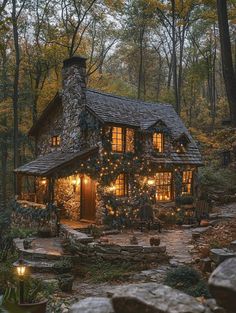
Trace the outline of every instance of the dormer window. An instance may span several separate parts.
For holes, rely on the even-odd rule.
[[[54,147],[59,147],[61,143],[61,140],[60,136],[52,136],[51,139],[51,146]]]
[[[179,153],[185,153],[188,147],[188,145],[190,142],[189,138],[184,134],[182,134],[178,140],[176,146],[176,152]]]
[[[159,132],[160,133],[155,132],[153,135],[153,146],[154,150],[160,153],[163,153],[164,151],[164,134]]]
[[[134,130],[130,128],[118,127],[112,127],[112,151],[115,152],[119,153],[126,152],[134,152]]]

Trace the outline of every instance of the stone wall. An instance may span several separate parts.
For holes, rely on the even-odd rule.
[[[81,145],[81,131],[79,125],[79,116],[83,109],[86,103],[86,84],[85,80],[86,74],[86,68],[85,59],[78,57],[73,57],[75,58],[68,59],[64,61],[64,65],[62,70],[63,84],[62,96],[63,110],[63,119],[64,123],[63,128],[63,132],[62,151],[75,151],[80,149]]]
[[[72,182],[73,177],[71,176],[64,178],[60,178],[55,181],[55,199],[59,208],[60,208],[61,212],[61,217],[64,218],[70,219],[76,221],[78,221],[80,217],[80,184],[76,186],[76,188],[73,187]]]
[[[82,261],[89,262],[97,262],[99,259],[104,261],[111,262],[117,262],[119,263],[124,261],[134,263],[158,263],[165,260],[168,260],[168,257],[166,253],[166,246],[153,246],[131,245],[121,245],[115,244],[101,243],[94,241],[93,237],[87,235],[78,231],[76,231],[67,226],[63,225],[60,228],[60,237],[69,240],[71,245],[72,245],[73,249]]]
[[[47,236],[51,235],[52,236],[56,236],[58,231],[58,218],[56,212],[51,210],[49,214],[48,207],[43,208],[31,207],[26,205],[22,205],[18,203],[16,203],[13,209],[11,217],[11,227],[22,228],[28,228],[33,230],[36,232],[47,233]]]

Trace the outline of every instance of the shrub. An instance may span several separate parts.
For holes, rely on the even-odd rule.
[[[73,265],[70,259],[66,258],[63,259],[58,261],[54,263],[53,269],[59,274],[67,273],[71,272],[71,271],[73,267]]]
[[[212,166],[205,167],[200,169],[199,172],[199,177],[201,189],[203,195],[208,195],[208,198],[212,199],[212,194],[214,194],[214,192],[221,191],[223,195],[224,194],[235,194],[236,192],[236,176],[235,172],[232,171],[224,168],[218,169]]]
[[[181,266],[177,268],[169,271],[166,276],[165,281],[166,284],[172,287],[180,290],[192,296],[196,297],[205,296],[206,298],[210,297],[210,294],[206,283],[202,278],[199,272],[192,268],[187,266]]]
[[[187,195],[183,195],[175,198],[177,199],[175,201],[177,206],[178,205],[184,205],[193,204],[194,199],[193,196]]]

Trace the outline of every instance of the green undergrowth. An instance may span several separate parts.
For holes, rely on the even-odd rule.
[[[210,295],[207,284],[206,282],[198,271],[191,267],[185,266],[180,266],[167,272],[165,280],[165,284],[169,286],[180,290],[190,295],[195,297],[199,297],[203,296],[206,298],[210,298]]]
[[[129,276],[133,274],[142,270],[147,269],[147,265],[133,264],[128,262],[118,263],[113,263],[102,261],[97,261],[97,263],[85,264],[81,265],[79,271],[79,276],[81,276],[85,279],[91,281],[95,283],[104,282],[108,282],[115,281],[120,282],[129,280]]]

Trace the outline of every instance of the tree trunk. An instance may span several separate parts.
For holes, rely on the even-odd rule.
[[[14,168],[17,168],[19,164],[19,142],[18,121],[18,110],[19,88],[19,81],[20,59],[20,50],[19,46],[18,25],[18,18],[16,10],[17,0],[12,0],[12,15],[13,37],[14,41],[15,57],[15,69],[14,73],[13,92],[12,100],[13,100],[13,138]],[[14,191],[16,194],[17,187],[16,178],[14,175]]]
[[[231,44],[230,40],[228,20],[227,7],[227,0],[217,0],[217,8],[219,28],[221,48],[221,53],[223,73],[227,97],[229,104],[230,113],[231,117],[231,122],[233,126],[236,126],[236,79],[232,59]]]
[[[173,0],[171,1],[172,5],[172,27],[171,25],[172,31],[172,44],[173,62],[173,80],[174,86],[175,104],[176,111],[179,115],[180,113],[180,107],[178,89],[178,81],[177,64],[176,45],[176,31],[175,12],[175,0]]]

